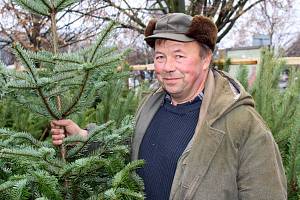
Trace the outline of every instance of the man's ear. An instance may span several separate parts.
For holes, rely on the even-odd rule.
[[[208,53],[207,54],[203,60],[203,70],[208,70],[212,60],[212,53],[210,52]]]

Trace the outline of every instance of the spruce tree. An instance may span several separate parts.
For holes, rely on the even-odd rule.
[[[108,121],[101,125],[92,128],[87,139],[77,135],[65,138],[59,149],[53,146],[50,141],[38,141],[30,133],[13,131],[4,128],[0,129],[0,199],[7,199],[123,199],[143,199],[143,184],[141,180],[133,171],[142,165],[141,161],[128,162],[128,140],[133,128],[133,121],[131,117],[125,117],[121,122]],[[93,45],[72,53],[59,53],[56,19],[58,13],[79,0],[39,0],[35,1],[21,0],[14,0],[17,4],[33,14],[45,16],[51,20],[52,52],[47,51],[29,52],[16,43],[13,46],[15,54],[24,67],[25,71],[12,71],[0,66],[1,82],[1,97],[9,96],[28,109],[50,120],[55,119],[65,119],[76,113],[81,112],[95,103],[95,94],[100,92],[107,84],[109,80],[118,78],[115,72],[115,67],[119,65],[125,54],[118,52],[116,48],[106,45],[110,34],[115,24],[111,23],[106,26]]]

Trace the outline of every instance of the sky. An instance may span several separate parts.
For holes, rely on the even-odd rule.
[[[294,2],[290,13],[291,15],[288,19],[286,27],[279,27],[282,36],[275,41],[275,45],[282,46],[287,46],[291,44],[297,37],[300,33],[300,0],[290,0],[290,1]],[[219,49],[230,48],[240,44],[239,43],[236,39],[237,33],[241,32],[241,27],[238,27],[246,21],[247,21],[249,17],[246,12],[239,20],[238,20],[236,25],[234,27],[221,41],[218,45]],[[254,23],[248,23],[251,28],[246,27],[244,26],[242,31],[249,32],[245,34],[243,34],[247,37],[242,36],[238,36],[245,41],[244,42],[244,43],[239,45],[243,46],[251,46],[252,44],[252,38],[253,34],[258,33],[263,33],[267,31],[265,30],[260,30],[256,27]],[[142,0],[137,1],[135,0],[127,0],[131,2],[130,6],[131,5],[139,6],[144,4]],[[254,9],[256,8],[251,8]],[[275,36],[276,38],[276,33]]]
[[[245,14],[238,20],[236,24],[233,28],[222,40],[218,45],[221,49],[225,48],[229,48],[233,47],[239,43],[235,40],[238,38],[239,39],[244,39],[246,41],[246,45],[251,46],[252,44],[252,36],[256,30],[257,34],[259,32],[264,32],[264,30],[261,30],[256,27],[254,23],[248,22],[249,26],[253,25],[253,27],[251,28],[238,26],[241,24],[245,23],[247,20],[248,15],[250,15],[251,11],[250,12]],[[285,48],[293,42],[294,42],[298,35],[300,35],[300,0],[293,0],[294,2],[290,13],[290,17],[287,19],[286,24],[285,26],[280,26],[278,32],[280,32],[282,36],[282,38],[278,38],[275,45],[283,45]],[[247,38],[241,38],[242,36],[239,37],[239,32],[240,32],[243,31],[243,35]],[[247,32],[249,33],[244,33]]]
[[[295,2],[291,11],[292,15],[289,19],[289,24],[293,25],[288,28],[290,29],[283,28],[281,29],[287,30],[286,37],[282,40],[286,40],[287,42],[292,41],[296,38],[297,34],[300,34],[300,0],[291,0]],[[228,35],[224,38],[222,40],[218,45],[220,48],[228,48],[232,47],[238,43],[236,40],[236,35],[239,31],[240,26],[239,28],[237,25],[233,28],[232,32],[231,30]],[[247,38],[241,38],[246,41],[245,45],[250,45],[252,44],[252,40],[253,30],[247,30],[247,26],[246,28],[245,26],[243,31],[247,31],[250,33],[245,34]],[[144,4],[144,0],[127,0],[131,3],[129,4],[137,7],[141,6]],[[247,18],[247,13],[241,17],[237,22],[237,24],[238,24],[248,19]],[[8,23],[12,21],[6,19],[6,20],[1,22],[3,23],[7,22]],[[239,37],[243,37],[245,36],[241,36]],[[254,29],[255,31],[255,26]]]

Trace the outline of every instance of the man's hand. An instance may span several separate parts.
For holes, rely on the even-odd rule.
[[[82,135],[81,136],[86,138],[88,134],[87,130],[82,129],[75,123],[71,120],[68,119],[64,120],[55,120],[51,121],[51,127],[52,141],[53,145],[55,145],[57,146],[62,144],[64,138],[67,136],[78,134]]]

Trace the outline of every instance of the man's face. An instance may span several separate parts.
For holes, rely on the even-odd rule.
[[[204,59],[200,57],[200,45],[196,41],[190,42],[181,42],[169,40],[160,40],[155,42],[155,50],[154,61],[155,71],[158,79],[163,88],[170,94],[175,101],[179,103],[189,101],[191,100],[200,93],[204,86],[204,84],[208,71],[211,56],[209,55]]]

